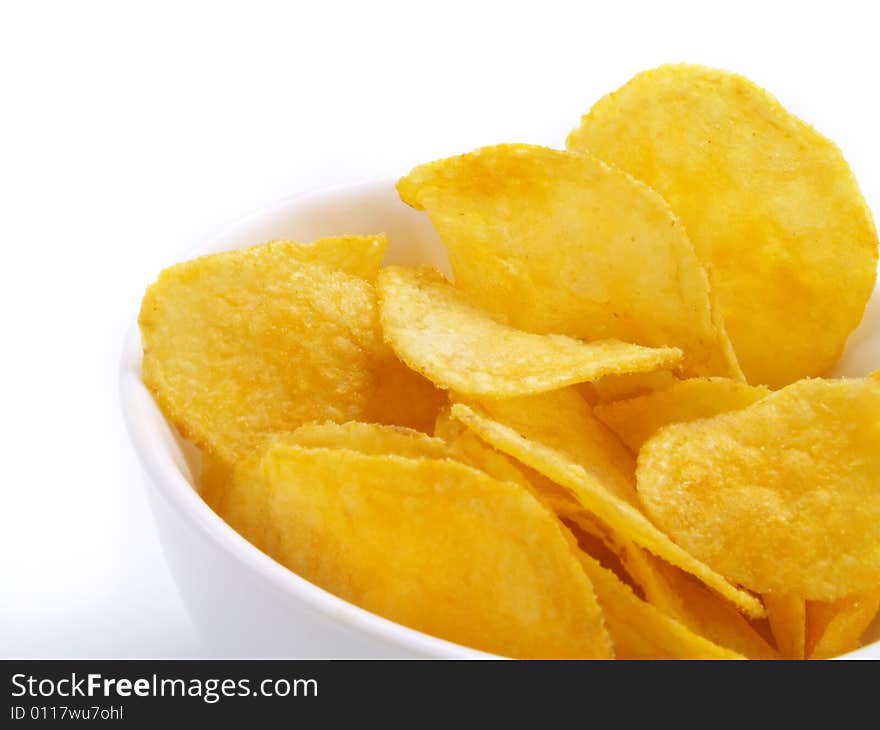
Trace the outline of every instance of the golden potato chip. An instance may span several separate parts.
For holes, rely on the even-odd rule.
[[[385,453],[413,457],[446,458],[452,455],[447,443],[420,432],[401,427],[349,421],[341,424],[333,422],[311,422],[283,435],[291,442],[304,447],[321,448],[345,448],[363,453],[380,455]],[[220,515],[226,513],[226,501],[232,478],[232,467],[207,452],[202,457],[201,473],[199,483],[201,497]]]
[[[413,628],[481,650],[516,657],[560,657],[609,658],[613,653],[592,588],[572,553],[561,525],[525,490],[454,461],[369,455],[345,449],[303,448],[280,437],[236,468],[229,522],[278,561],[323,588],[366,609]]]
[[[719,315],[711,303],[708,279],[681,224],[664,200],[648,187],[592,157],[527,145],[503,145],[419,166],[397,184],[403,202],[428,213],[448,251],[456,285],[482,307],[507,319],[510,325],[531,332],[567,335],[587,341],[615,339],[651,347],[674,346],[684,350],[684,374],[742,377]]]
[[[856,594],[830,603],[812,602],[807,603],[807,656],[811,659],[825,659],[858,649],[859,641],[874,619],[880,609],[880,588],[864,593]]]
[[[596,406],[594,411],[597,417],[613,430],[634,453],[638,452],[644,442],[658,429],[670,423],[687,422],[746,407],[768,394],[769,390],[762,386],[750,386],[744,383],[721,378],[696,378],[677,382],[670,387],[645,395]]]
[[[388,239],[385,233],[370,236],[356,235],[347,235],[323,238],[309,243],[302,243],[286,240],[272,241],[262,246],[266,248],[277,248],[279,257],[289,256],[301,261],[322,264],[351,275],[374,281],[378,273],[388,245]]]
[[[523,470],[508,457],[490,446],[481,440],[460,422],[450,417],[448,407],[438,415],[435,427],[435,438],[443,440],[449,453],[452,457],[465,464],[481,471],[498,480],[512,482],[525,488],[534,494],[538,490],[525,475]],[[546,503],[548,498],[538,500]]]
[[[744,409],[692,422],[665,426],[643,445],[638,458],[638,492],[651,518],[683,548],[731,580],[758,592],[802,596],[810,600],[830,601],[880,585],[880,449],[880,382],[870,379],[804,380],[771,394]]]
[[[451,417],[450,408],[448,405],[440,409],[436,417],[433,432],[434,437],[449,443],[453,442],[463,434],[468,432],[465,426],[459,421]]]
[[[525,487],[552,512],[587,535],[601,541],[607,550],[613,553],[628,577],[639,587],[650,602],[668,612],[678,603],[674,593],[654,567],[650,557],[639,546],[600,523],[574,499],[569,491],[556,484],[542,474],[498,451],[467,428],[462,423],[451,418],[447,409],[437,419],[435,434],[449,443],[454,457],[503,481],[511,481]],[[589,436],[591,425],[582,404],[563,394],[560,399],[551,394],[540,399],[559,406],[561,413],[568,413],[568,425],[579,429],[569,435],[579,434],[581,426]],[[587,420],[586,425],[577,423],[582,418]],[[621,457],[628,462],[625,452]]]
[[[749,381],[777,388],[804,377],[825,374],[839,358],[850,332],[857,326],[874,285],[877,267],[877,232],[856,181],[838,147],[790,113],[771,95],[739,75],[692,65],[668,65],[641,74],[597,103],[567,140],[568,148],[588,151],[650,185],[664,197],[679,216],[707,270],[739,362]]]
[[[639,596],[639,587],[634,584],[630,575],[615,551],[602,536],[596,535],[567,519],[562,519],[562,524],[571,532],[578,549],[582,550],[592,557],[605,568],[614,573],[621,582],[628,586]],[[593,517],[592,521],[597,528],[601,528],[601,523]]]
[[[681,359],[681,351],[675,348],[648,348],[612,340],[585,343],[562,335],[538,335],[511,328],[472,304],[436,270],[427,268],[386,267],[379,273],[378,286],[383,334],[401,360],[442,388],[455,390],[465,395],[501,398],[553,390],[573,383],[596,379],[611,373],[638,372],[671,366]]]
[[[767,610],[768,620],[779,651],[782,657],[786,659],[805,659],[806,613],[806,603],[804,599],[792,596],[765,594],[763,600]]]
[[[438,389],[428,380],[402,363],[389,349],[388,356],[375,366],[376,385],[367,405],[363,418],[368,421],[389,425],[406,427],[427,433],[431,432],[438,413],[447,403],[447,396],[445,392]]]
[[[374,366],[389,355],[381,337],[375,295],[371,283],[320,264],[298,261],[292,253],[296,245],[271,244],[207,256],[166,269],[145,294],[139,319],[144,351],[143,379],[167,417],[199,447],[232,465],[272,433],[287,431],[311,420],[352,420],[363,416],[375,386]]]
[[[667,615],[681,621],[681,601],[674,589],[657,567],[657,560],[630,539],[610,528],[576,502],[569,492],[566,500],[556,500],[548,504],[557,513],[567,526],[578,534],[588,536],[600,542],[606,551],[613,555],[621,570],[614,569],[618,576],[637,587],[646,601]],[[601,558],[596,553],[588,550],[594,557]]]
[[[514,426],[492,419],[478,406],[471,407],[458,403],[451,408],[452,416],[460,420],[487,442],[546,476],[553,481],[569,490],[578,502],[615,531],[669,562],[693,574],[751,616],[760,617],[765,611],[757,598],[733,585],[721,575],[677,545],[651,523],[639,509],[622,494],[615,492],[613,472],[606,463],[593,468],[573,460],[570,455],[561,452],[529,436],[530,425],[527,418],[517,419]],[[621,444],[620,451],[629,456]]]
[[[780,659],[779,654],[735,607],[708,589],[693,577],[657,558],[653,558],[656,567],[666,580],[672,592],[679,597],[673,613],[666,612],[687,628],[718,645],[736,652],[750,659],[771,660]]]
[[[635,506],[640,506],[635,486],[635,460],[616,436],[594,416],[588,404],[571,387],[541,394],[501,400],[482,401],[473,405],[475,410],[515,430],[526,438],[540,443],[564,455],[574,463],[595,474],[613,494]],[[550,477],[539,469],[545,478]],[[529,462],[519,459],[529,466]]]
[[[232,477],[232,469],[227,463],[204,451],[201,456],[201,470],[198,482],[200,497],[216,512],[222,515],[226,508],[226,501],[229,487]]]
[[[591,383],[579,384],[578,391],[592,406],[645,395],[671,387],[681,381],[669,370],[661,370],[644,373],[636,373],[620,375],[609,375]]]
[[[582,551],[578,551],[577,555],[587,576],[592,584],[605,618],[605,622],[613,644],[616,658],[623,659],[743,659],[742,655],[719,646],[705,638],[697,635],[653,606],[641,600],[612,572],[604,568],[593,558]]]
[[[464,463],[485,472],[496,479],[513,482],[526,488],[553,513],[576,524],[587,533],[600,539],[614,552],[622,552],[623,548],[616,542],[617,536],[612,537],[612,531],[583,510],[568,490],[558,485],[543,475],[495,448],[468,428],[460,421],[452,418],[447,408],[438,417],[434,434],[446,441],[453,456]],[[565,399],[558,399],[556,403],[563,403]]]
[[[352,421],[341,424],[330,422],[304,424],[289,435],[289,443],[308,448],[343,448],[370,455],[379,455],[390,454],[414,458],[424,457],[440,459],[447,458],[450,454],[448,445],[442,440],[408,428]]]

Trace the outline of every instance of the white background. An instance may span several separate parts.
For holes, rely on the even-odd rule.
[[[428,3],[243,3],[0,2],[0,405],[0,490],[0,656],[210,656],[211,648],[199,644],[163,563],[143,495],[140,471],[127,442],[117,403],[117,364],[121,342],[146,285],[206,231],[281,196],[318,186],[402,174],[418,162],[505,140],[558,145],[591,103],[641,70],[670,60],[722,66],[749,75],[843,147],[875,212],[880,209],[880,53],[873,3],[626,3]]]

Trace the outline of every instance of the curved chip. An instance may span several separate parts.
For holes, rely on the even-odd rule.
[[[780,658],[779,654],[735,607],[708,589],[693,577],[657,558],[652,559],[667,583],[678,598],[678,603],[670,615],[692,631],[718,645],[736,652],[750,659],[775,660]]]
[[[683,548],[731,580],[761,593],[801,596],[809,600],[832,601],[852,593],[867,591],[880,583],[880,382],[869,378],[848,380],[804,380],[771,394],[745,409],[689,423],[674,424],[663,428],[644,444],[638,457],[638,492],[651,518]]]
[[[452,406],[451,413],[493,446],[517,459],[570,491],[579,503],[618,533],[671,563],[694,575],[736,605],[750,616],[761,617],[765,610],[757,598],[733,585],[721,575],[671,541],[669,537],[652,524],[642,512],[622,495],[616,493],[611,481],[599,470],[592,469],[572,460],[571,456],[528,437],[527,425],[520,421],[516,427],[494,420],[478,408],[458,403]]]
[[[143,379],[168,419],[201,448],[232,465],[272,434],[293,429],[310,420],[354,420],[364,415],[376,383],[375,366],[390,355],[382,340],[373,286],[361,278],[296,258],[297,244],[268,244],[261,246],[202,257],[164,270],[145,295],[139,318],[143,347]]]
[[[353,421],[340,424],[335,422],[311,423],[305,424],[291,433],[287,438],[290,443],[309,448],[342,448],[370,455],[380,455],[391,454],[399,456],[415,458],[423,457],[441,459],[449,457],[450,453],[448,445],[441,439],[432,437],[419,431],[408,428]]]
[[[438,417],[435,427],[435,438],[443,440],[453,457],[465,464],[479,470],[500,481],[507,481],[520,485],[536,495],[538,489],[513,460],[484,442],[460,422],[451,418],[448,409],[444,409]],[[538,501],[547,502],[549,497],[545,496]]]
[[[635,484],[636,462],[618,438],[594,416],[590,407],[572,387],[532,396],[465,404],[473,406],[474,410],[515,430],[526,438],[551,448],[597,476],[614,495],[636,507],[640,506]]]
[[[287,240],[272,241],[258,248],[279,249],[279,255],[301,261],[322,264],[351,275],[374,281],[378,273],[388,245],[388,238],[385,233],[370,236],[358,235],[346,235],[322,238],[312,242],[303,243]]]
[[[856,649],[862,636],[876,617],[880,608],[880,588],[868,592],[857,594],[830,603],[812,602],[807,603],[807,656],[811,659],[827,659]]]
[[[676,346],[684,351],[684,374],[742,377],[720,317],[711,303],[708,279],[680,222],[657,192],[590,156],[527,145],[501,145],[422,165],[397,183],[402,200],[413,207],[427,211],[447,249],[456,284],[483,308],[506,318],[510,325],[531,332],[564,334],[587,341],[615,339],[651,347]]]
[[[406,427],[427,433],[431,432],[436,418],[441,409],[447,404],[447,394],[433,385],[427,378],[412,370],[399,360],[389,348],[388,356],[374,367],[376,385],[363,415],[363,420],[389,425]]]
[[[648,601],[671,614],[678,602],[667,583],[645,551],[626,537],[601,524],[574,499],[570,492],[528,466],[495,449],[460,422],[451,418],[447,411],[438,418],[435,433],[448,442],[454,457],[499,479],[521,484],[557,516],[602,542],[605,547],[614,554],[621,567],[643,592]],[[542,428],[543,437],[568,453],[597,465],[596,469],[604,469],[611,483],[628,500],[634,498],[634,465],[630,458],[590,415],[584,403],[571,391],[564,390],[525,400],[533,407],[527,409],[533,429]],[[494,402],[495,407],[506,411],[505,402]],[[513,414],[520,412],[514,400]]]
[[[581,551],[576,551],[585,572],[592,584],[606,619],[606,624],[614,647],[616,659],[744,659],[742,655],[719,646],[692,631],[651,605],[641,600],[611,571],[603,567],[592,557]]]
[[[720,378],[697,378],[676,382],[667,388],[633,398],[597,405],[594,410],[596,416],[614,431],[634,453],[638,452],[644,442],[661,427],[670,423],[687,422],[746,407],[768,394],[769,390],[762,386],[751,386],[741,382]]]
[[[607,554],[613,555],[625,577],[640,590],[646,601],[667,615],[681,622],[683,617],[681,598],[677,594],[674,588],[658,567],[658,561],[644,549],[625,536],[606,525],[585,509],[571,496],[570,492],[565,492],[567,499],[558,499],[550,505],[570,529],[577,535],[592,538],[593,545],[601,544]],[[592,551],[587,551],[601,561],[601,556]],[[539,475],[547,482],[552,484],[548,478]],[[557,490],[565,491],[562,487],[556,486]]]
[[[221,515],[225,512],[228,492],[232,477],[232,468],[224,461],[204,451],[201,455],[201,466],[198,483],[199,487],[199,494],[212,510]]]
[[[749,381],[779,388],[800,378],[825,374],[839,358],[849,334],[858,324],[874,285],[877,267],[877,231],[854,176],[836,145],[787,111],[775,98],[743,77],[715,69],[685,64],[664,66],[642,73],[598,102],[566,141],[570,149],[585,150],[624,170],[658,191],[678,214],[706,268],[739,362]]]
[[[366,609],[413,628],[484,651],[521,658],[611,658],[611,646],[593,591],[571,550],[562,527],[523,487],[497,480],[455,461],[369,455],[344,449],[302,448],[280,437],[237,468],[230,503],[230,523],[275,559],[313,583]]]
[[[781,656],[786,659],[796,660],[805,659],[806,621],[806,602],[800,597],[769,594],[764,594],[763,599],[768,615],[768,621]]]
[[[384,337],[402,360],[441,388],[454,390],[465,395],[502,398],[554,390],[574,383],[593,380],[612,373],[644,372],[674,365],[682,358],[678,348],[648,348],[612,340],[585,343],[562,335],[537,335],[512,328],[475,306],[437,271],[429,268],[386,267],[380,272],[377,283]]]
[[[645,395],[668,388],[680,382],[670,370],[657,370],[653,372],[606,376],[597,381],[579,386],[579,393],[592,405],[604,404],[619,400]]]

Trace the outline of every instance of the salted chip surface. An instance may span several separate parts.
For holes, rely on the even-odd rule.
[[[278,248],[281,255],[290,256],[301,261],[323,264],[331,268],[372,281],[376,278],[388,246],[388,238],[386,234],[380,233],[373,235],[347,235],[328,237],[305,243],[288,240],[275,240],[263,245],[267,248]]]
[[[237,468],[231,504],[230,522],[276,560],[315,584],[366,609],[413,628],[481,650],[514,657],[561,657],[610,658],[611,646],[593,590],[571,550],[560,524],[524,489],[453,461],[370,455],[345,449],[303,448],[280,437]]]
[[[668,387],[640,396],[597,405],[593,412],[621,438],[632,451],[637,453],[645,441],[661,427],[671,423],[687,422],[746,407],[768,394],[770,390],[763,386],[751,386],[745,383],[722,378],[697,378],[674,382]]]
[[[764,614],[764,607],[757,598],[733,585],[719,573],[684,550],[659,529],[624,494],[618,494],[605,472],[575,461],[572,456],[531,438],[519,431],[524,428],[519,422],[516,427],[492,418],[479,407],[456,403],[451,407],[451,415],[464,423],[484,440],[567,489],[582,507],[593,514],[616,532],[658,556],[694,575],[749,615],[757,618]]]
[[[675,365],[681,358],[681,350],[669,347],[649,348],[613,340],[605,340],[587,343],[562,335],[539,335],[510,327],[475,304],[433,268],[386,267],[380,272],[377,283],[384,336],[401,360],[440,387],[466,395],[490,398],[505,398],[557,389],[573,383],[595,380],[605,375],[648,371]]]
[[[203,257],[165,269],[145,294],[139,318],[143,347],[143,379],[168,419],[201,448],[231,465],[273,433],[290,430],[310,420],[353,420],[363,416],[375,386],[374,366],[389,355],[381,337],[374,288],[364,279],[295,257],[296,244],[270,244]]]
[[[379,455],[392,454],[400,456],[415,458],[423,457],[441,459],[449,457],[449,446],[442,440],[409,428],[353,421],[344,423],[326,422],[305,424],[292,432],[288,438],[290,443],[309,448],[343,448],[371,455]]]
[[[530,332],[568,335],[587,341],[614,339],[652,347],[675,346],[684,351],[683,372],[687,375],[742,377],[720,317],[712,303],[707,276],[680,221],[661,197],[650,188],[593,157],[528,145],[500,145],[419,166],[397,183],[403,201],[428,213],[447,249],[457,285],[482,307],[506,318],[510,325]]]
[[[846,380],[804,380],[771,394],[747,408],[690,423],[673,424],[662,429],[644,444],[638,458],[638,492],[651,519],[683,548],[731,580],[760,593],[800,596],[809,600],[832,601],[853,593],[868,591],[880,583],[880,409],[880,382],[870,378]]]
[[[750,382],[778,388],[801,378],[825,374],[839,358],[850,332],[857,326],[874,285],[877,266],[877,233],[869,211],[850,169],[837,146],[786,110],[773,96],[743,77],[723,71],[685,64],[664,66],[640,74],[596,104],[567,139],[568,149],[585,150],[642,180],[660,193],[680,218],[710,276],[713,289],[740,364]]]

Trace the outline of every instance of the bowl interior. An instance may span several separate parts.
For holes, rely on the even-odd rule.
[[[212,538],[288,592],[347,623],[420,653],[440,657],[485,657],[483,653],[431,637],[369,613],[304,581],[249,545],[208,508],[197,494],[197,479],[200,469],[199,452],[167,423],[140,378],[141,347],[139,334],[135,323],[126,342],[122,364],[122,401],[132,438],[156,488],[163,497]],[[239,220],[181,256],[181,261],[200,255],[244,247],[279,238],[307,241],[330,235],[388,233],[389,247],[385,262],[396,264],[431,264],[450,274],[446,253],[427,216],[401,203],[391,180],[351,185],[288,198]],[[860,326],[850,337],[848,345],[832,376],[861,376],[880,368],[880,287],[876,288]],[[850,657],[880,657],[880,620],[876,620],[866,636],[874,643],[846,656]]]

